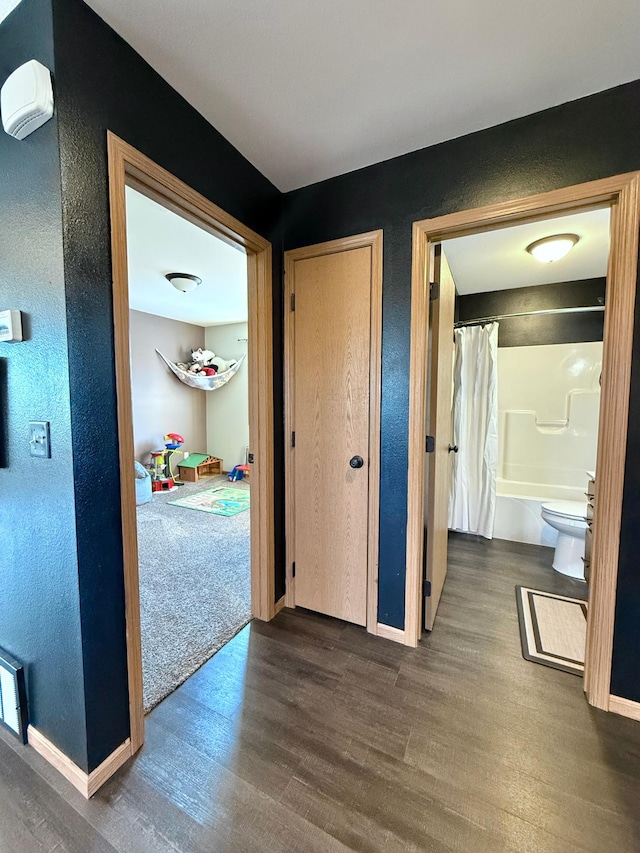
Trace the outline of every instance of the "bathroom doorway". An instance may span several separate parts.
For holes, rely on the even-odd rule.
[[[485,531],[495,523],[499,481],[508,508],[513,509],[518,522],[538,523],[538,535],[547,541],[541,545],[552,559],[554,539],[572,519],[567,504],[553,516],[553,504],[578,495],[577,473],[593,446],[595,435],[583,436],[571,451],[575,458],[548,463],[546,475],[532,453],[516,452],[537,443],[554,457],[562,434],[565,444],[572,431],[565,417],[524,415],[532,410],[522,394],[536,391],[523,372],[558,361],[558,352],[538,350],[532,362],[533,347],[554,347],[566,344],[596,344],[576,353],[566,366],[568,372],[584,369],[582,386],[569,389],[575,415],[581,404],[592,405],[602,395],[597,445],[597,491],[595,517],[591,519],[594,536],[590,578],[585,689],[591,705],[618,711],[617,697],[610,697],[611,655],[625,454],[638,235],[637,175],[627,175],[415,224],[411,364],[409,506],[405,643],[412,646],[421,638],[422,592],[427,600],[439,592],[445,578],[449,503],[441,483],[450,481],[455,446],[451,430],[453,383],[445,374],[453,374],[453,323],[458,320],[458,338],[491,337],[493,323],[502,324],[507,343],[503,372],[511,378],[522,369],[523,383],[513,382],[502,407],[503,435],[507,423],[509,442],[494,442],[495,493],[481,493],[474,518],[452,517],[453,525],[485,523]],[[603,319],[596,274],[564,276],[537,284],[525,281],[499,288],[482,287],[484,309],[481,313],[477,294],[461,294],[456,306],[455,287],[456,261],[447,258],[447,241],[463,238],[491,239],[493,233],[520,226],[538,226],[543,221],[553,226],[520,246],[522,251],[541,237],[559,233],[551,220],[593,212],[598,207],[604,219],[611,211],[610,250],[606,279],[604,336],[601,384],[596,340],[561,340],[542,337],[561,327],[584,327]],[[499,359],[497,341],[469,341],[471,361]],[[492,389],[484,379],[482,394],[494,396],[493,418],[476,437],[479,442],[491,429],[499,435],[498,380]],[[551,303],[540,303],[541,288],[556,285]],[[429,386],[427,367],[439,362],[438,382]],[[577,281],[582,281],[590,299],[576,299]],[[528,369],[515,352],[521,348],[534,365]],[[540,498],[539,517],[524,501]],[[538,399],[550,404],[552,395],[537,387]],[[426,455],[424,441],[429,425],[439,431],[427,440]],[[551,489],[530,494],[535,482]],[[583,491],[589,491],[587,467],[584,472]],[[507,515],[502,531],[516,522]],[[547,520],[542,517],[542,504],[548,505]],[[448,247],[453,258],[457,252],[453,241]],[[558,312],[558,308],[593,310]],[[549,516],[556,523],[556,529],[546,524]],[[461,296],[476,297],[463,305]],[[475,327],[471,335],[461,330]],[[496,275],[489,263],[489,277]],[[556,449],[549,451],[551,437]],[[555,313],[531,314],[535,310]],[[573,292],[572,302],[564,301]]]
[[[427,534],[427,563],[442,562],[448,542],[455,534],[536,546],[519,549],[519,561],[541,562],[573,581],[558,588],[578,600],[587,599],[591,534],[586,493],[594,493],[600,396],[606,281],[609,252],[610,210],[606,207],[446,240],[436,245],[433,259],[439,291],[431,303],[431,347],[428,376],[428,433],[434,437],[433,447],[426,450],[433,518],[446,510],[448,534],[441,543]],[[445,577],[441,570],[431,581],[431,594],[425,598],[424,627],[432,630]],[[587,626],[581,608],[574,629],[584,635]],[[535,256],[541,252],[567,253],[550,261]],[[539,583],[558,587],[557,580],[541,574]]]
[[[553,568],[568,577],[583,581],[588,482],[595,479],[603,345],[606,280],[609,252],[610,211],[607,207],[442,241],[438,249],[446,259],[455,291],[455,308],[452,345],[454,353],[449,530],[554,549]],[[536,244],[548,252],[568,252],[552,261],[535,257]],[[569,235],[563,241],[553,241],[554,235]]]

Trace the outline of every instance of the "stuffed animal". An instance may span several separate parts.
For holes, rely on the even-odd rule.
[[[217,370],[217,372],[223,372],[229,369],[238,362],[235,360],[226,360],[218,356],[216,354],[210,362],[210,366]]]
[[[210,350],[200,348],[196,350],[192,350],[192,362],[198,364],[203,367],[206,366],[210,366],[216,355]]]
[[[216,372],[222,372],[227,370],[237,363],[237,360],[226,360],[216,355],[210,350],[200,348],[196,350],[192,350],[192,366],[188,369],[192,372],[197,372],[203,368],[207,367],[211,368]]]

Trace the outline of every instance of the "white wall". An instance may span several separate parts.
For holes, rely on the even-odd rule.
[[[499,465],[499,492],[523,496],[575,500],[584,492],[587,478],[585,471],[595,469],[599,409],[602,342],[500,348],[498,353]]]
[[[204,345],[205,335],[202,327],[136,311],[130,311],[131,376],[135,459],[148,465],[150,451],[164,447],[164,435],[170,432],[177,432],[185,438],[184,449],[193,452],[205,452],[206,431],[205,426],[205,393],[182,384],[155,352],[156,347],[170,359],[176,361],[189,361],[192,349]]]
[[[207,448],[207,452],[223,459],[223,470],[229,471],[237,464],[245,463],[245,452],[249,442],[248,385],[248,366],[246,358],[239,370],[226,385],[219,389],[206,393]],[[240,357],[247,352],[248,323],[238,323],[205,328],[205,347],[227,360]]]
[[[583,501],[588,479],[587,472],[595,470],[599,409],[602,342],[523,347],[503,347],[498,350],[499,459],[494,537],[502,539],[553,546],[558,534],[540,518],[543,502],[563,500]]]

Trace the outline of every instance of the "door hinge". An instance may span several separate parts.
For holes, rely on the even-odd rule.
[[[440,293],[440,284],[437,282],[430,282],[429,287],[429,300],[432,301],[439,299]]]
[[[423,579],[423,596],[424,598],[432,596],[431,595],[431,581],[425,579],[424,581]]]
[[[290,298],[290,309],[291,311],[295,311],[295,293],[291,293]]]
[[[254,454],[250,452],[247,456],[247,460],[248,464],[254,464]]]
[[[292,578],[295,578],[296,574],[296,564],[294,561],[292,564]]]
[[[428,435],[426,437],[426,453],[433,453],[435,449],[435,440],[434,436]]]
[[[295,431],[292,431],[291,436],[291,447],[294,448],[295,448],[296,440],[296,436]]]

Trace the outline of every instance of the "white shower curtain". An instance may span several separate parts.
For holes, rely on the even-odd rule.
[[[492,539],[496,502],[496,483],[498,451],[497,370],[498,322],[483,326],[469,326],[455,330],[455,352],[453,418],[453,437],[459,451],[454,455],[449,507],[449,529],[478,534],[488,539]]]

